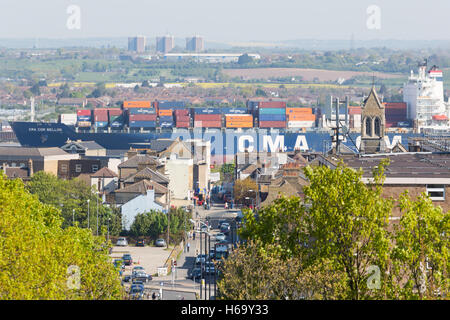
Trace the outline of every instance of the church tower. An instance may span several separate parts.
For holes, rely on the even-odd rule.
[[[361,141],[360,152],[365,154],[380,153],[386,152],[386,146],[384,138],[385,134],[385,106],[380,101],[373,86],[369,95],[364,101],[364,104],[361,113]]]

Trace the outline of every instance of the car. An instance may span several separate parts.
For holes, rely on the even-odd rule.
[[[215,266],[213,262],[206,262],[205,266],[204,267],[205,274],[214,274],[216,269],[215,270]]]
[[[155,242],[155,245],[158,247],[166,247],[167,245],[165,240],[161,238],[159,240],[158,238]]]
[[[188,278],[193,280],[202,278],[203,275],[202,271],[200,267],[194,267],[193,269],[188,272]]]
[[[228,223],[223,223],[220,227],[220,232],[226,234],[230,232],[230,224]]]
[[[141,270],[137,270],[132,276],[132,281],[141,281],[145,283],[152,280],[152,279],[151,275],[147,274],[143,271]]]
[[[139,247],[144,247],[145,245],[145,240],[141,239],[136,241],[136,246]]]
[[[119,237],[116,243],[116,246],[128,246],[128,243],[125,237]]]
[[[226,240],[226,236],[225,234],[221,232],[222,233],[218,233],[215,235],[215,239],[218,241],[224,241]]]
[[[124,265],[132,265],[133,261],[133,260],[130,254],[124,254],[122,257],[122,259],[124,263]]]
[[[132,274],[136,272],[141,271],[145,272],[145,269],[141,266],[134,266],[132,270]]]
[[[201,228],[200,228],[202,232],[209,232],[210,231],[210,227],[206,225],[202,225]]]
[[[130,298],[134,300],[142,300],[144,297],[144,291],[145,289],[143,285],[137,284],[139,285],[132,285],[129,292]]]
[[[207,256],[206,254],[201,254],[197,256],[195,261],[195,265],[197,266],[205,263]]]
[[[215,259],[215,249],[213,248],[212,247],[209,251],[209,259],[211,260]]]
[[[124,281],[122,282],[127,282],[127,283],[131,281],[132,277],[131,275],[128,275],[124,276],[122,280]]]

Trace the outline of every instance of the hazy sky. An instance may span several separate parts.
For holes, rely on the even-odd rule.
[[[176,37],[184,37],[199,33],[208,41],[270,41],[300,39],[349,39],[353,33],[355,40],[379,39],[430,40],[450,40],[450,0],[277,0],[0,0],[0,38],[37,38],[121,37],[139,34],[154,37],[168,32]],[[370,5],[377,5],[380,9],[381,29],[369,30],[366,25],[369,15],[365,12]],[[80,20],[80,29],[69,30],[66,25],[69,15],[66,9],[71,5],[77,5],[81,9]]]

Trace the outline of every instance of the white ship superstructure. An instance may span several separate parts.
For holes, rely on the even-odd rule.
[[[404,86],[403,94],[405,103],[407,104],[407,113],[408,119],[413,121],[415,127],[420,132],[426,129],[441,131],[450,129],[450,125],[449,121],[450,115],[450,103],[444,101],[443,72],[434,65],[427,73],[427,64],[424,63],[419,66],[419,71],[417,75],[412,71],[407,83]]]

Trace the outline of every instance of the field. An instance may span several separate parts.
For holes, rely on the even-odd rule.
[[[233,78],[236,77],[244,80],[277,78],[292,77],[301,77],[303,81],[311,81],[318,80],[319,82],[336,81],[341,78],[347,80],[356,76],[372,77],[374,74],[376,78],[389,79],[403,77],[404,75],[391,74],[375,72],[342,71],[314,69],[290,68],[250,68],[248,69],[223,69],[223,73],[228,76]]]

